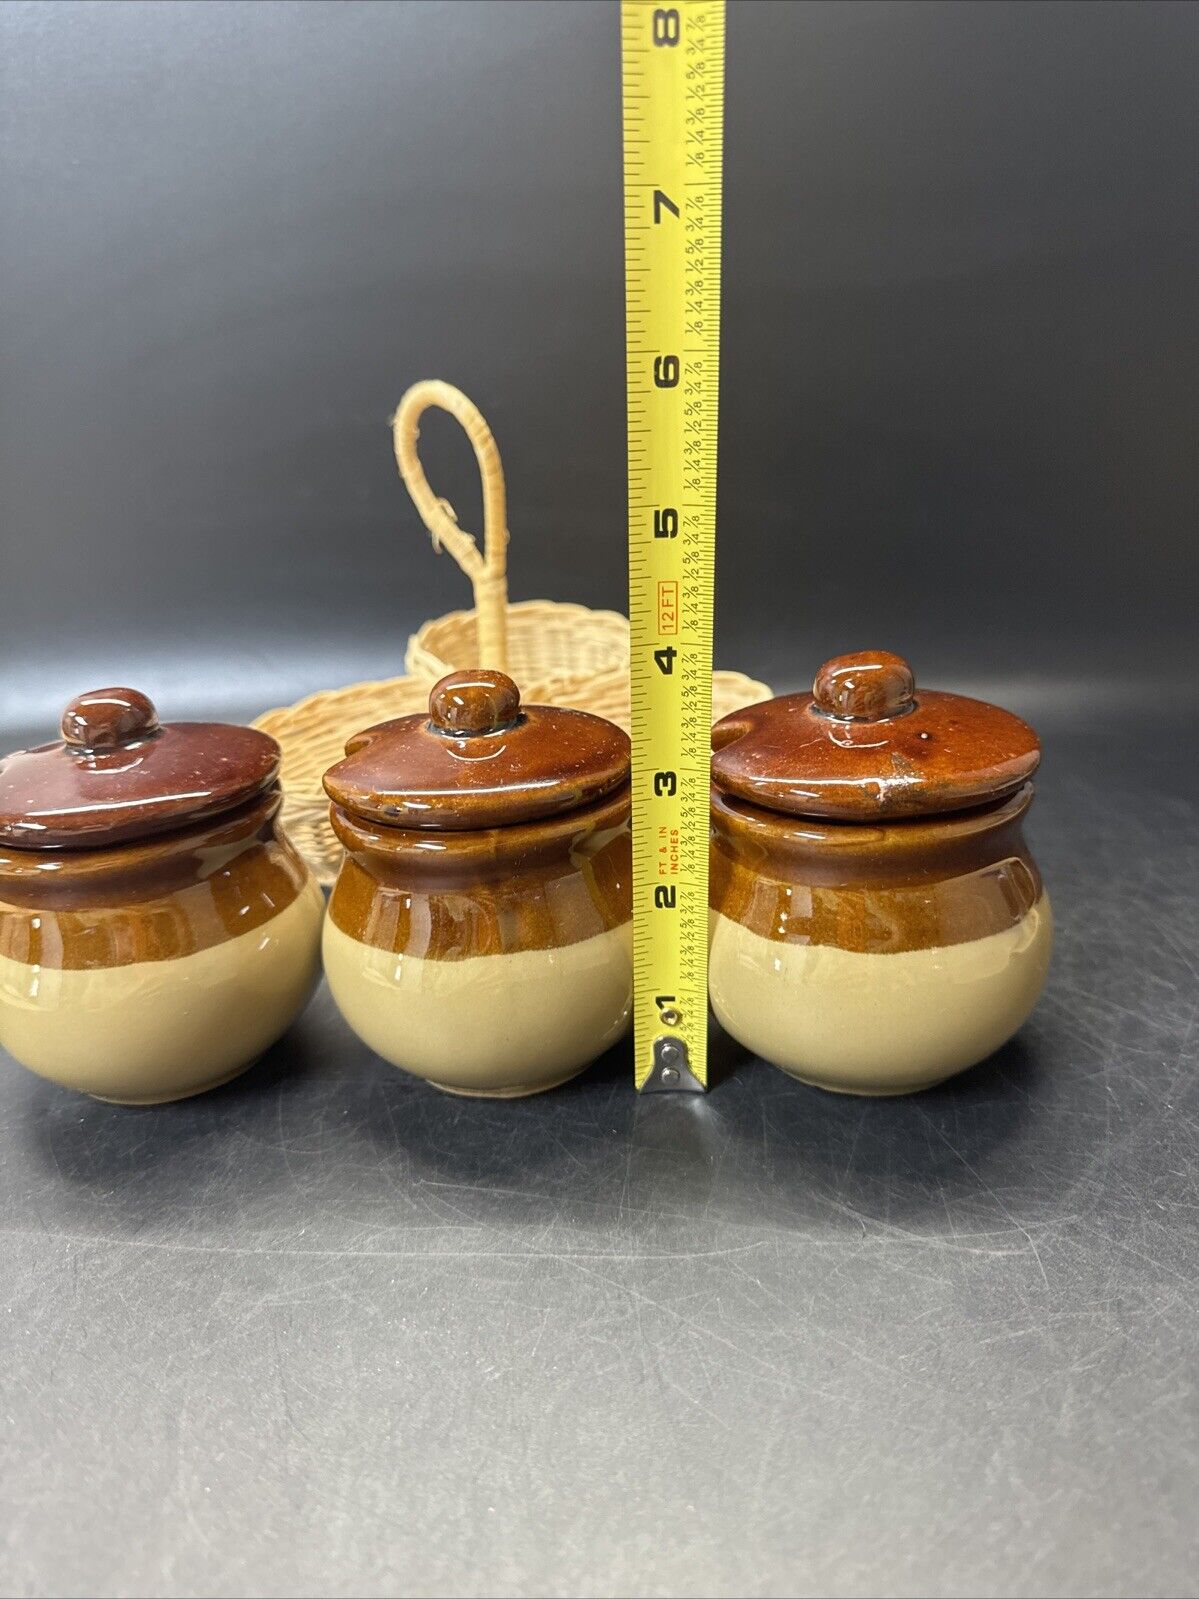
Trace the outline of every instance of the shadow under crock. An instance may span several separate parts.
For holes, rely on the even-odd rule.
[[[1094,1154],[1086,1129],[1101,1125],[1058,1098],[1049,1066],[1053,1051],[1042,1029],[1031,1024],[981,1064],[923,1093],[883,1099],[834,1094],[802,1084],[760,1060],[743,1064],[714,1096],[729,1142],[739,1147],[725,1162],[722,1213],[767,1225],[832,1230],[890,1227],[962,1234],[984,1231],[1000,1218],[1006,1230],[1060,1198]]]
[[[9,1126],[23,1136],[33,1157],[52,1178],[65,1185],[63,1203],[79,1203],[91,1219],[97,1201],[103,1202],[107,1221],[124,1219],[138,1229],[150,1218],[185,1206],[193,1223],[216,1222],[229,1211],[244,1212],[246,1198],[236,1173],[253,1148],[255,1193],[261,1193],[289,1179],[285,1160],[272,1160],[264,1151],[279,1147],[284,1120],[310,1116],[311,1082],[320,1075],[322,1053],[316,1040],[298,1023],[238,1078],[202,1094],[164,1104],[144,1107],[114,1105],[46,1082],[13,1063],[9,1068],[27,1080],[26,1114]]]
[[[356,1110],[347,1131],[362,1156],[403,1169],[420,1183],[447,1185],[474,1197],[487,1210],[486,1195],[520,1196],[590,1213],[621,1163],[635,1107],[631,1040],[626,1037],[570,1082],[546,1092],[513,1099],[462,1097],[441,1090],[382,1061],[360,1046],[369,1064],[354,1086]]]

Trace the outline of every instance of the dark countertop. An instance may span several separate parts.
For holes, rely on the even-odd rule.
[[[502,1105],[445,1098],[369,1058],[320,994],[289,1039],[237,1085],[173,1108],[120,1111],[56,1090],[6,1062],[0,1067],[4,1424],[0,1445],[3,1592],[131,1594],[646,1593],[1175,1593],[1194,1590],[1199,1553],[1197,1209],[1199,884],[1193,743],[1132,724],[1119,733],[1053,736],[1029,832],[1056,905],[1059,943],[1047,995],[1020,1037],[990,1062],[944,1088],[900,1102],[827,1097],[717,1043],[719,1083],[705,1101],[633,1097],[626,1052],[544,1098]]]

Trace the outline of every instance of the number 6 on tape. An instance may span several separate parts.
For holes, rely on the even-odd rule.
[[[624,146],[633,813],[634,1072],[638,1090],[703,1090],[707,1083],[708,815],[719,344],[724,30],[724,5],[718,0],[682,0],[671,6],[624,0],[621,6]]]

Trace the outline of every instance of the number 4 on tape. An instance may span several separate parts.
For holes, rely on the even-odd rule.
[[[717,432],[724,35],[724,7],[720,0],[682,0],[672,7],[625,0],[621,7],[624,141],[633,808],[634,1034],[636,1086],[643,1091],[703,1090],[707,1083],[708,816]]]

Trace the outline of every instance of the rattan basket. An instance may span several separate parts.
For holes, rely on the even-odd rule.
[[[505,670],[516,679],[526,703],[547,703],[587,710],[629,727],[629,623],[627,617],[574,604],[537,600],[508,604],[506,558],[508,540],[505,483],[498,449],[486,421],[468,398],[446,382],[430,381],[417,384],[404,395],[392,424],[398,469],[438,550],[447,550],[473,583],[475,606],[426,622],[408,642],[404,676],[316,693],[294,705],[265,712],[253,725],[275,736],[283,751],[284,825],[322,883],[332,883],[342,855],[328,822],[328,804],[321,783],[324,772],[343,755],[346,740],[361,729],[387,719],[426,710],[430,686],[450,671],[483,664]],[[432,405],[445,410],[460,422],[474,449],[483,483],[484,523],[483,549],[459,527],[452,508],[431,490],[417,452],[420,416]],[[769,687],[738,672],[713,674],[713,719],[772,695]]]

